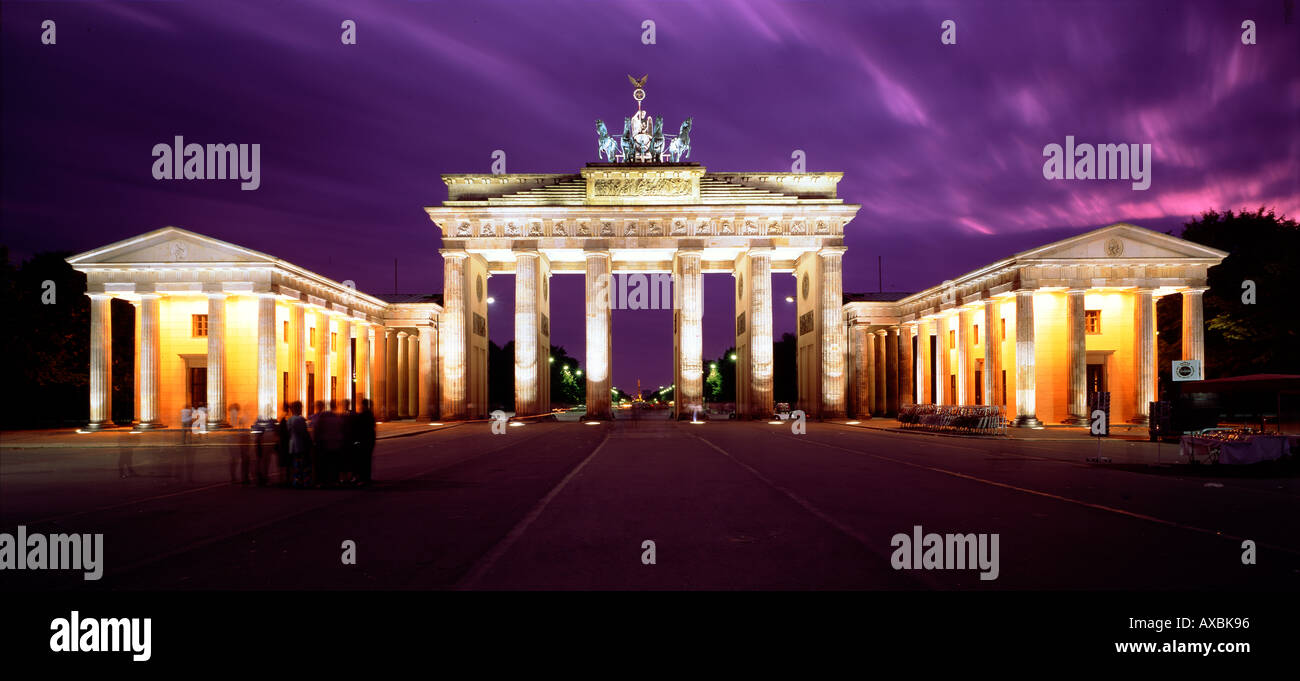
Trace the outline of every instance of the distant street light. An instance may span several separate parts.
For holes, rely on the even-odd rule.
[[[737,360],[737,356],[735,353],[731,353],[729,358],[732,362]]]
[[[787,303],[792,303],[795,301],[794,300],[793,296],[787,296],[785,299]]]
[[[494,297],[489,296],[487,299],[487,303],[490,304],[494,304],[495,300]]]

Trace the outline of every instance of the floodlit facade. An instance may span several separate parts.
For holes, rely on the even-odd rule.
[[[243,423],[276,416],[283,403],[371,399],[380,419],[471,419],[487,417],[488,280],[494,273],[515,275],[515,399],[520,416],[549,412],[550,278],[558,273],[585,277],[587,417],[612,417],[611,273],[658,273],[671,276],[677,416],[687,418],[703,402],[702,319],[706,313],[731,314],[737,351],[737,412],[742,419],[772,417],[772,275],[786,272],[796,277],[798,407],[816,419],[891,414],[906,404],[1002,405],[1018,426],[1084,422],[1087,393],[1110,392],[1112,419],[1144,423],[1156,390],[1155,301],[1164,295],[1183,294],[1183,358],[1204,360],[1202,298],[1208,270],[1226,253],[1128,224],[1113,225],[1020,253],[918,293],[887,301],[888,295],[846,296],[842,291],[843,232],[859,208],[835,196],[840,173],[710,173],[695,163],[659,165],[591,164],[574,175],[447,175],[448,201],[425,210],[443,235],[444,296],[374,297],[266,254],[177,228],[164,228],[71,257],[72,267],[86,274],[91,307],[90,430],[111,426],[111,298],[123,299],[135,306],[135,426],[142,429],[177,425],[184,405],[207,405],[210,427],[229,426],[230,405],[239,404]],[[735,284],[732,311],[702,309],[702,276],[728,273]]]
[[[316,401],[371,399],[378,418],[429,417],[436,412],[436,355],[438,320],[443,308],[429,297],[390,301],[366,294],[269,255],[175,227],[166,227],[71,257],[67,262],[87,276],[87,295],[91,298],[90,429],[111,427],[111,299],[128,300],[135,307],[135,428],[148,429],[179,425],[183,406],[207,406],[209,428],[229,427],[233,404],[244,427],[258,418],[276,418],[285,402],[302,401],[310,411]]]
[[[1019,426],[1087,423],[1087,394],[1094,392],[1110,392],[1111,419],[1143,424],[1149,419],[1149,402],[1157,399],[1155,303],[1163,295],[1182,294],[1182,359],[1205,361],[1202,298],[1209,270],[1228,255],[1221,251],[1122,222],[1019,253],[934,287],[894,300],[864,300],[845,303],[844,317],[850,339],[852,411],[859,416],[895,413],[902,404],[1004,405],[1009,419]]]

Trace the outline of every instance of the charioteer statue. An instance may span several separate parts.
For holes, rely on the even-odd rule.
[[[628,80],[634,85],[633,97],[637,104],[637,112],[630,117],[625,117],[622,135],[618,138],[613,138],[602,120],[596,119],[598,138],[598,157],[608,162],[631,163],[647,163],[680,162],[690,156],[690,132],[693,118],[688,118],[681,124],[678,135],[664,135],[662,117],[652,117],[641,105],[646,95],[644,88],[648,75],[643,75],[639,80],[628,75]]]

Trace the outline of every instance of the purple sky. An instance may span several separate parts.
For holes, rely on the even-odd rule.
[[[914,291],[1025,248],[1119,220],[1168,231],[1202,210],[1270,206],[1294,216],[1300,209],[1300,14],[1284,23],[1285,2],[1004,2],[925,4],[909,2],[574,1],[158,2],[6,2],[3,8],[3,235],[15,258],[44,250],[82,250],[171,224],[258,249],[373,293],[392,292],[394,257],[401,292],[442,290],[438,235],[420,208],[446,199],[441,173],[488,172],[493,149],[508,152],[508,172],[573,172],[596,156],[592,119],[616,120],[634,109],[625,75],[649,73],[647,108],[672,127],[693,115],[693,159],[713,170],[790,170],[792,149],[805,150],[808,170],[843,170],[840,196],[864,207],[846,231],[845,291],[876,290],[878,256],[884,256],[884,289]],[[262,189],[241,192],[236,182],[154,181],[151,147],[179,134],[189,141],[261,143]],[[1091,143],[1151,143],[1153,150],[1152,188],[1142,193],[1123,181],[1049,181],[1042,178],[1043,146],[1068,136]],[[615,383],[626,389],[671,381],[671,313],[622,311],[615,314]],[[582,356],[581,277],[554,278],[553,341]],[[706,276],[705,356],[714,356],[730,345],[731,277]],[[512,338],[512,276],[492,279],[491,336],[500,344]],[[792,277],[777,275],[776,333],[793,330]],[[958,45],[940,45],[940,22],[956,20]],[[41,20],[57,21],[57,45],[40,45]],[[358,45],[342,46],[340,22],[357,21]],[[1242,20],[1257,22],[1258,45],[1241,45]],[[644,19],[656,21],[657,45],[640,43]]]

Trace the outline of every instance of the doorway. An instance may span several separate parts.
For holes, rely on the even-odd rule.
[[[187,369],[187,391],[188,401],[191,406],[195,408],[202,406],[206,406],[207,392],[207,382],[206,367],[201,367],[189,366]]]

